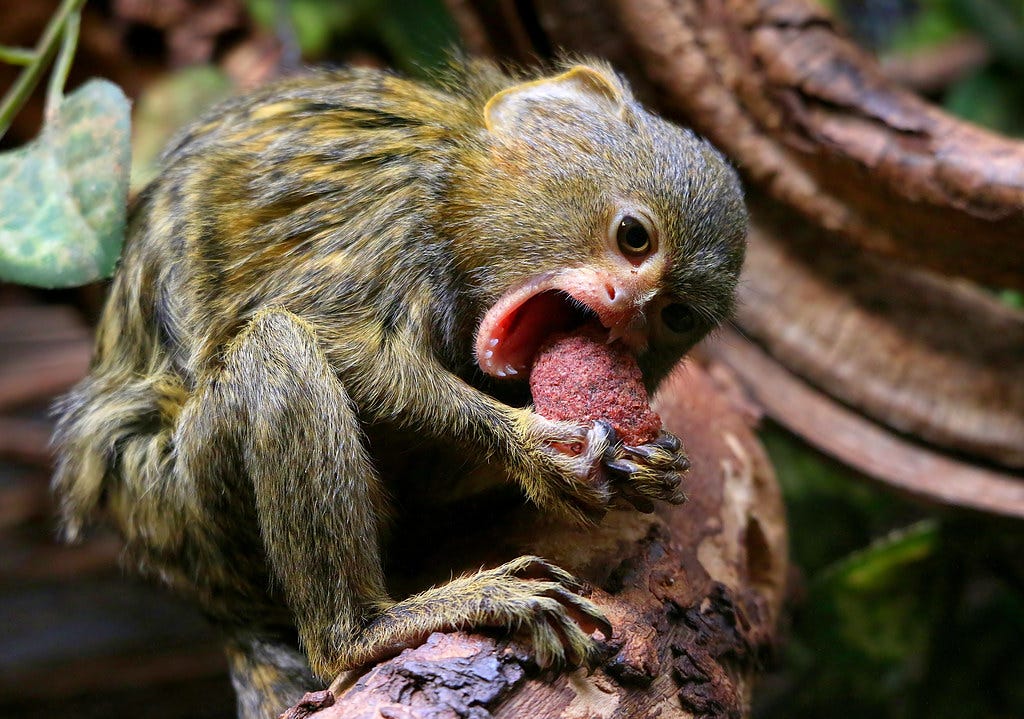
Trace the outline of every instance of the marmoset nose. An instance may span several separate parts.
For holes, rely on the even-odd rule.
[[[607,327],[628,323],[636,312],[635,293],[627,286],[613,278],[601,278],[589,288],[584,288],[581,297],[598,315],[602,323]]]

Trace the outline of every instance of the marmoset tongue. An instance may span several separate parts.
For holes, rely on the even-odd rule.
[[[632,353],[618,342],[608,344],[607,333],[587,324],[569,333],[557,333],[548,338],[535,355],[529,381],[536,412],[549,419],[589,424],[598,419],[609,420],[625,444],[634,446],[647,443],[657,438],[662,425],[661,419],[650,407],[640,370]]]

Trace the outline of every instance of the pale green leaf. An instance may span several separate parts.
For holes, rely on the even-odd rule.
[[[44,287],[66,287],[88,283],[112,274],[124,238],[130,153],[130,104],[118,86],[105,80],[92,80],[67,96],[36,139],[19,148],[0,154],[0,279]]]

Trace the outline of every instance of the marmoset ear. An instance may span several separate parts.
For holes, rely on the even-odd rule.
[[[515,128],[525,114],[537,110],[530,105],[555,100],[565,100],[622,118],[626,113],[626,101],[621,84],[605,71],[584,65],[578,65],[559,75],[519,84],[501,91],[490,98],[484,109],[485,126],[489,131],[498,133]]]

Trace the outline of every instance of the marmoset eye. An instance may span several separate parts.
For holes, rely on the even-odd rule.
[[[651,249],[651,240],[647,229],[639,219],[626,215],[619,223],[616,233],[616,237],[619,248],[625,255],[640,256],[648,253]]]
[[[663,321],[668,328],[674,332],[680,334],[684,334],[691,331],[696,327],[697,321],[696,314],[690,305],[682,303],[673,303],[663,308],[661,313]]]

